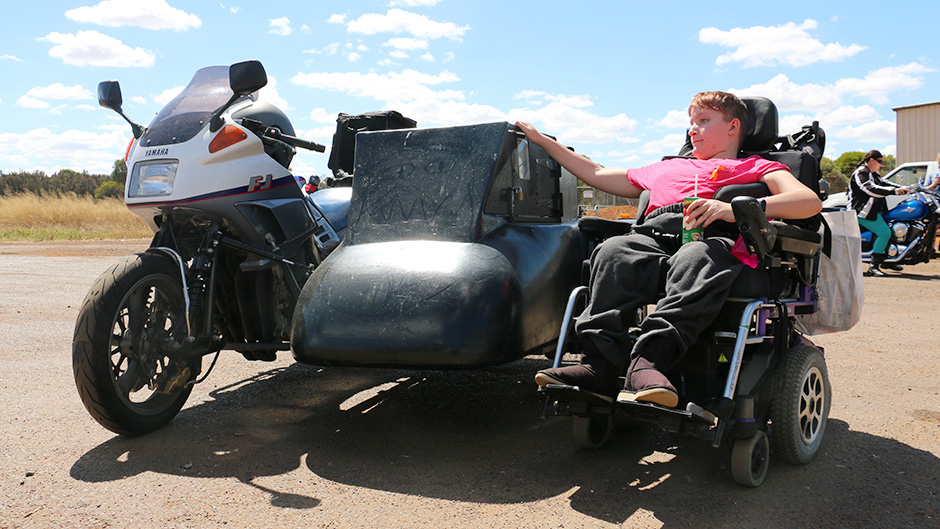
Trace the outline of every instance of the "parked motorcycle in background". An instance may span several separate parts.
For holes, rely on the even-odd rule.
[[[884,264],[911,265],[929,262],[935,255],[934,243],[940,214],[940,194],[920,186],[911,186],[912,192],[899,204],[883,215],[891,231],[891,239],[887,248]],[[871,232],[861,227],[863,261],[870,261],[874,236]]]
[[[149,225],[155,234],[149,249],[117,264],[100,276],[85,298],[76,323],[73,340],[73,370],[80,397],[91,415],[103,426],[120,434],[139,435],[160,428],[178,413],[203,369],[203,358],[230,349],[252,360],[274,360],[277,351],[288,350],[293,313],[300,289],[314,268],[338,246],[344,235],[351,194],[350,187],[321,190],[307,198],[288,168],[298,147],[324,153],[325,146],[297,138],[288,117],[276,107],[257,100],[256,92],[267,83],[266,72],[259,61],[199,69],[185,89],[162,109],[146,129],[130,120],[121,110],[122,98],[118,81],[102,81],[97,92],[101,106],[114,110],[130,123],[134,134],[127,156],[126,206]]]

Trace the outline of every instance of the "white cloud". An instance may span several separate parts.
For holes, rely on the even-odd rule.
[[[435,91],[428,86],[460,81],[455,74],[445,71],[437,75],[424,74],[413,70],[406,70],[400,73],[392,72],[386,74],[353,72],[339,73],[320,72],[316,73],[298,74],[291,80],[292,83],[306,87],[346,93],[356,96],[369,97],[381,101],[397,100],[410,101],[427,98],[444,100],[451,99],[464,100],[463,92],[453,90]]]
[[[670,128],[688,128],[690,124],[690,119],[687,107],[685,110],[672,110],[668,112],[666,116],[657,123],[660,126]]]
[[[0,165],[13,170],[41,170],[51,174],[62,168],[69,168],[97,173],[110,173],[114,160],[122,157],[130,135],[130,130],[126,126],[122,132],[116,131],[101,133],[84,130],[69,130],[59,133],[55,133],[45,128],[35,129],[25,133],[0,133]],[[37,151],[36,145],[43,145],[42,149]]]
[[[268,83],[258,92],[258,100],[266,102],[273,105],[283,111],[288,111],[290,108],[286,100],[279,95],[277,88],[277,79],[273,76],[268,75]]]
[[[22,60],[15,56],[7,54],[2,54],[4,55],[0,55],[0,60],[10,60],[16,62],[25,62]]]
[[[274,19],[270,19],[269,22],[270,29],[267,33],[277,35],[286,36],[290,35],[292,32],[289,19],[285,17]]]
[[[854,139],[863,139],[870,142],[883,141],[894,141],[896,133],[896,125],[894,121],[880,120],[869,122],[854,126],[848,126],[834,131],[837,136],[843,139],[849,138]]]
[[[336,115],[330,113],[323,108],[318,107],[311,110],[309,116],[311,120],[317,123],[335,123],[336,119]]]
[[[132,48],[124,44],[119,40],[91,29],[73,34],[63,34],[54,32],[36,40],[52,42],[54,46],[48,51],[50,56],[62,59],[65,64],[76,66],[124,67],[148,67],[153,66],[155,59],[155,53],[141,48]]]
[[[403,51],[399,50],[393,50],[393,51],[389,53],[389,56],[396,59],[405,59],[409,58],[409,55]]]
[[[830,85],[805,84],[801,85],[791,82],[785,74],[778,74],[766,83],[754,85],[746,88],[733,88],[728,91],[740,96],[746,95],[767,97],[772,100],[780,112],[797,111],[826,111],[842,105],[842,99],[839,93]]]
[[[37,109],[49,109],[49,113],[60,114],[62,106],[53,108],[47,100],[77,100],[90,99],[94,96],[80,85],[66,86],[61,83],[55,83],[51,85],[43,87],[35,87],[31,89],[23,96],[18,99],[16,105],[24,108]]]
[[[23,95],[17,100],[16,105],[24,108],[42,110],[50,108],[51,104],[49,102],[42,100],[27,95]]]
[[[371,35],[381,33],[409,33],[415,37],[430,39],[447,38],[455,40],[459,40],[470,26],[459,27],[451,22],[436,22],[423,15],[397,9],[390,9],[385,15],[373,13],[365,14],[347,24],[347,30],[352,33]]]
[[[93,97],[92,93],[79,85],[66,86],[61,83],[55,83],[51,85],[43,87],[36,87],[29,90],[27,95],[43,99],[65,99],[69,100],[90,99]]]
[[[652,155],[661,156],[665,154],[678,152],[685,142],[685,133],[675,134],[668,134],[661,139],[645,143],[640,149],[641,152]]]
[[[301,32],[306,34],[310,34],[312,30],[311,29],[309,25],[305,24],[303,24],[300,29]]]
[[[346,19],[347,15],[343,14],[333,14],[328,18],[327,23],[334,24],[346,24]]]
[[[141,105],[145,105],[147,102],[145,98],[141,96],[135,96],[131,98],[132,103],[133,102]]]
[[[746,68],[761,66],[773,66],[784,65],[797,67],[822,62],[835,62],[857,54],[867,47],[854,44],[846,46],[837,43],[824,44],[808,32],[818,27],[816,20],[808,19],[799,25],[791,22],[778,26],[756,26],[748,28],[736,28],[726,31],[713,27],[703,28],[699,33],[699,42],[736,49],[720,56],[716,60],[717,65],[722,66],[731,63],[739,63]]]
[[[406,38],[403,37],[399,38],[392,38],[383,44],[383,46],[389,46],[401,50],[422,50],[428,48],[428,41],[424,39],[412,38]]]
[[[332,43],[319,49],[315,48],[308,49],[303,51],[302,53],[307,54],[312,54],[333,55],[339,52],[340,47],[339,43]]]
[[[910,63],[905,65],[882,68],[868,73],[864,79],[843,79],[836,82],[835,86],[841,93],[852,94],[867,97],[879,104],[889,104],[887,94],[892,91],[909,91],[921,88],[924,84],[924,78],[922,74],[936,71],[935,69],[916,63]]]
[[[392,108],[417,121],[420,126],[452,126],[503,121],[509,121],[509,115],[489,105],[472,104],[462,101],[448,100],[419,99],[408,101],[389,101],[384,108]]]
[[[152,30],[168,30],[183,31],[193,28],[199,28],[202,24],[201,20],[196,16],[170,6],[163,0],[105,0],[94,6],[84,6],[66,11],[66,17],[77,22],[90,23],[111,27],[134,26]]]
[[[156,96],[153,96],[153,101],[157,103],[162,107],[179,94],[186,86],[178,86],[165,90]]]
[[[430,53],[426,53],[421,56],[421,60],[422,59],[428,62],[435,62],[435,57]]]
[[[389,0],[388,6],[392,7],[396,6],[417,7],[432,7],[438,3],[443,0]]]
[[[564,134],[563,138],[558,138],[566,142],[601,143],[615,142],[630,143],[637,141],[633,136],[636,130],[637,121],[621,113],[614,116],[600,116],[588,110],[594,105],[589,96],[579,95],[559,95],[533,91],[528,91],[517,94],[523,97],[539,96],[541,100],[535,103],[540,106],[543,101],[547,102],[540,108],[533,108],[516,109],[510,112],[514,118],[539,124],[547,133]]]

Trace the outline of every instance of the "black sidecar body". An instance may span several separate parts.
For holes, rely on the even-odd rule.
[[[301,291],[292,326],[291,349],[296,360],[305,363],[328,365],[407,366],[435,368],[468,368],[506,363],[530,354],[552,351],[569,292],[578,284],[587,242],[577,227],[577,180],[506,122],[465,126],[357,133],[351,207],[343,243],[315,270]]]

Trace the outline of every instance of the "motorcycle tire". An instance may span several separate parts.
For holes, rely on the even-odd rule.
[[[73,336],[73,373],[81,400],[94,419],[106,428],[116,433],[129,436],[142,435],[159,429],[175,417],[191,393],[192,384],[185,384],[196,376],[200,360],[184,360],[169,356],[153,343],[163,341],[181,342],[187,335],[185,307],[179,266],[170,258],[163,255],[145,253],[132,256],[115,265],[99,277],[87,295],[80,310]]]

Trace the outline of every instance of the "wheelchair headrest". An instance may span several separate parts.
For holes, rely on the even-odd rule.
[[[740,98],[746,104],[750,123],[748,132],[745,136],[741,150],[745,152],[761,152],[770,150],[778,138],[778,115],[776,107],[770,99],[758,96],[745,96]]]
[[[741,148],[742,153],[756,153],[770,151],[778,138],[778,115],[776,107],[770,99],[758,96],[742,96],[742,100],[747,106],[749,122],[749,127]],[[679,151],[678,156],[691,156],[692,150],[691,140],[686,132],[686,142]]]

